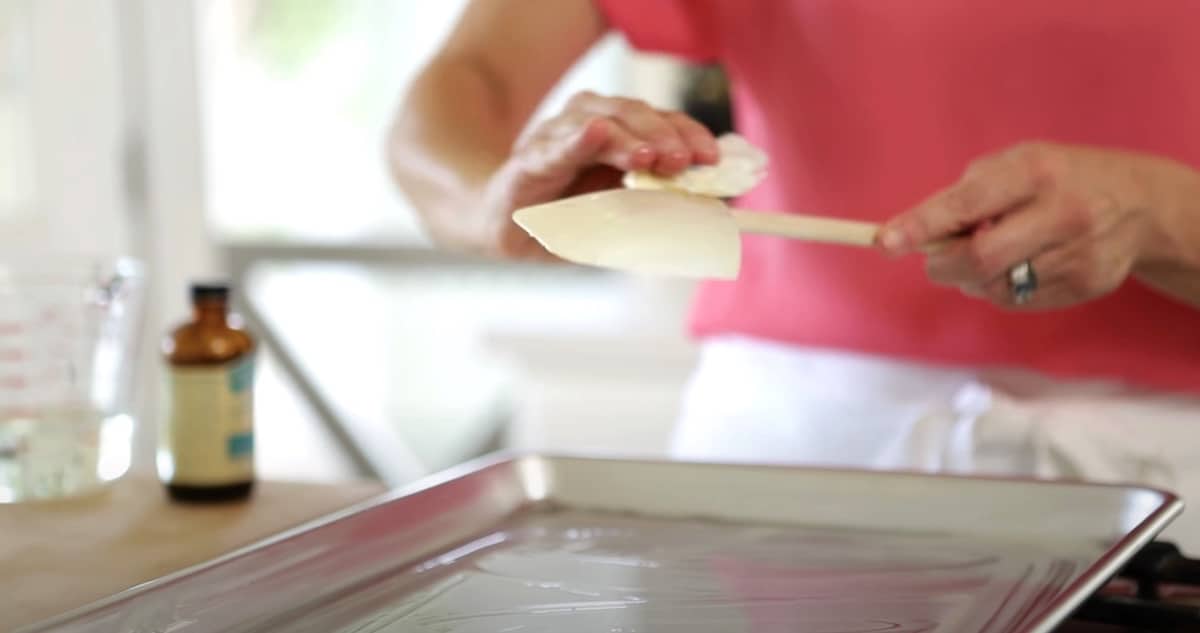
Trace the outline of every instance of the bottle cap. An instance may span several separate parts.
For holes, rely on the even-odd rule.
[[[229,284],[221,283],[206,282],[204,283],[192,283],[190,292],[192,301],[209,300],[224,300],[228,299],[230,289]]]

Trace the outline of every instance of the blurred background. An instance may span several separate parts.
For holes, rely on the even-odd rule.
[[[237,288],[240,310],[264,344],[256,403],[260,475],[267,478],[327,481],[371,477],[396,485],[496,448],[662,454],[695,353],[684,335],[684,315],[693,289],[689,285],[572,268],[477,261],[430,249],[407,202],[389,181],[384,160],[384,131],[408,84],[455,22],[465,0],[421,2],[401,0],[0,0],[0,250],[57,249],[133,255],[146,262],[151,281],[140,367],[139,424],[135,469],[152,469],[160,381],[159,336],[187,314],[187,282],[227,276]],[[636,53],[615,36],[597,46],[542,107],[543,117],[579,89],[636,96],[662,107],[683,107],[720,132],[729,125],[721,72]]]

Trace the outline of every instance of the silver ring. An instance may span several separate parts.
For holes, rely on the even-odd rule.
[[[1029,302],[1038,285],[1038,279],[1030,261],[1026,260],[1010,268],[1008,276],[1010,291],[1015,304],[1022,305]]]

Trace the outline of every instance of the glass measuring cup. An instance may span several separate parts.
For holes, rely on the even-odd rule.
[[[133,440],[132,377],[142,313],[143,279],[139,265],[131,259],[106,260],[48,254],[32,257],[0,256],[0,503],[57,498],[86,492],[122,476],[130,466]]]

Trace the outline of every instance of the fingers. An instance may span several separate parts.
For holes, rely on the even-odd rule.
[[[1068,275],[1064,275],[1064,257],[1062,251],[1052,251],[1029,259],[1031,266],[1037,276],[1037,286],[1026,303],[1018,303],[1009,280],[1007,271],[1002,275],[984,284],[961,286],[962,292],[969,296],[989,301],[998,307],[1009,310],[1028,311],[1037,311],[1058,309],[1078,303],[1080,299],[1079,293],[1072,283]]]
[[[934,283],[957,287],[966,295],[987,300],[1004,309],[1027,310],[1058,308],[1072,302],[1064,286],[1061,272],[1067,267],[1065,243],[1070,239],[1056,223],[1053,208],[1045,205],[1029,205],[1004,217],[1002,221],[989,224],[966,239],[957,240],[926,258],[926,273]],[[1012,291],[1009,275],[1013,267],[1025,261],[1030,262],[1037,277],[1037,287],[1029,303],[1019,304]]]
[[[957,286],[967,295],[987,300],[1004,309],[1032,311],[1062,308],[1104,295],[1117,288],[1128,275],[1130,268],[1120,260],[1108,257],[1105,248],[1100,245],[1103,240],[1093,236],[1067,241],[1061,241],[1036,253],[1011,258],[999,273],[987,279],[977,278],[952,284]],[[1037,281],[1036,287],[1027,303],[1017,304],[1010,285],[1009,270],[1024,261],[1029,261]]]
[[[489,180],[487,196],[499,213],[493,222],[482,229],[486,241],[503,256],[540,258],[546,256],[543,250],[510,220],[514,209],[582,192],[619,185],[620,172],[652,170],[660,175],[670,176],[694,164],[717,162],[719,151],[715,138],[706,128],[683,113],[658,111],[642,101],[605,97],[585,92],[572,97],[563,112],[524,131],[507,162]]]
[[[717,149],[715,139],[707,129],[682,113],[666,113],[656,110],[644,102],[632,99],[603,97],[589,93],[582,93],[572,100],[570,109],[591,115],[606,117],[616,122],[631,136],[647,143],[654,155],[653,170],[661,175],[672,175],[695,163],[716,161]]]
[[[888,222],[880,232],[880,245],[892,255],[901,255],[917,251],[927,244],[972,231],[986,220],[998,220],[1007,212],[1033,200],[1046,182],[1051,169],[1045,150],[1039,145],[1031,143],[972,163],[958,182]]]
[[[566,133],[562,134],[553,148],[547,155],[548,160],[561,166],[577,166],[591,163],[602,153],[607,154],[609,160],[615,162],[634,160],[640,150],[643,154],[648,147],[602,118],[593,118],[584,122],[581,126],[570,120],[563,120],[559,125]]]
[[[624,171],[649,168],[655,160],[653,149],[644,141],[632,135],[613,120],[597,116],[582,117],[576,113],[565,113],[548,121],[520,147],[514,152],[513,159],[520,164],[522,175],[543,180],[559,180],[565,183],[579,171],[587,167],[600,164]]]
[[[576,160],[571,160],[572,166],[581,168],[598,163],[624,171],[647,169],[654,165],[656,158],[655,150],[644,140],[623,127],[620,123],[608,118],[595,117],[589,119],[581,136],[592,135],[600,139],[600,147],[592,148],[590,139]]]
[[[657,111],[645,103],[631,99],[602,97],[589,93],[582,93],[572,99],[564,112],[547,121],[525,139],[517,151],[528,170],[535,173],[580,168],[595,164],[607,165],[622,171],[652,170],[661,175],[673,175],[693,164],[714,162],[720,157],[716,140],[704,126],[682,113]]]
[[[705,164],[715,164],[719,159],[719,152],[715,137],[708,129],[695,120],[685,114],[678,112],[668,112],[663,116],[672,124],[691,150],[695,162]]]
[[[951,241],[943,248],[929,255],[926,260],[926,271],[932,281],[947,285],[965,285],[980,286],[1005,275],[1011,266],[1059,246],[1082,234],[1072,218],[1059,213],[1055,206],[1048,204],[1032,204],[1021,208],[1003,217],[1002,221],[990,223],[976,230],[969,238]]]
[[[1144,232],[1138,228],[1138,211],[1126,202],[1111,168],[1097,170],[1095,157],[1074,148],[1033,143],[1023,145],[972,164],[959,182],[888,223],[881,232],[880,245],[895,255],[919,249],[927,253],[926,269],[931,281],[959,288],[968,295],[984,298],[1002,307],[1026,310],[1060,308],[1096,298],[1115,290],[1127,279],[1141,251]],[[1022,262],[1030,262],[1037,278],[1036,290],[1018,305],[1010,285],[1009,272]],[[935,249],[923,248],[935,241],[945,246]]]
[[[665,117],[643,102],[629,99],[609,99],[597,103],[596,114],[605,114],[617,122],[633,136],[648,142],[656,155],[652,170],[663,175],[675,174],[693,163],[693,155],[691,149],[677,129]]]

